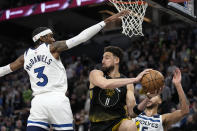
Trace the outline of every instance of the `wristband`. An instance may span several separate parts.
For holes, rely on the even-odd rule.
[[[133,109],[133,112],[138,115],[142,113],[144,111],[140,111],[137,107],[139,106],[137,105],[135,105]]]
[[[0,77],[1,77],[8,74],[12,72],[12,70],[10,68],[10,64],[3,67],[0,67]]]

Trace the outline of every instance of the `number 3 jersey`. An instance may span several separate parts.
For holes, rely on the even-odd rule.
[[[144,112],[142,113],[135,118],[133,120],[135,121],[138,131],[164,131],[164,129],[162,123],[162,115],[156,114],[158,115],[150,116],[151,117],[147,116],[146,115]]]
[[[112,120],[120,118],[124,118],[126,114],[124,107],[126,104],[126,96],[127,90],[126,86],[124,86],[119,88],[111,89],[103,89],[99,87],[96,86],[89,90],[90,92],[90,98],[91,102],[90,107],[89,118],[91,122],[100,122],[105,121]],[[121,74],[120,78],[123,78],[126,77]],[[108,79],[110,79],[112,78],[108,76],[104,76]]]
[[[59,92],[64,92],[64,94],[67,90],[67,78],[65,69],[60,59],[58,60],[53,57],[50,51],[50,46],[47,44],[44,43],[40,45],[35,49],[33,49],[29,48],[24,54],[24,68],[27,72],[29,75],[31,86],[33,93],[34,96],[38,94],[39,94],[52,91]]]

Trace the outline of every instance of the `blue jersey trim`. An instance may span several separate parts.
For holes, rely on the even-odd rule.
[[[27,123],[30,123],[43,125],[49,128],[50,127],[48,123],[42,122],[31,121],[27,121]]]
[[[160,114],[156,114],[156,115],[151,116],[155,118],[160,118]],[[146,116],[145,112],[143,112],[140,114]]]
[[[158,114],[153,116],[155,118],[160,118],[160,115]]]
[[[53,127],[73,127],[73,124],[52,124]]]
[[[48,49],[48,43],[45,43],[45,44]]]
[[[25,54],[26,56],[29,50],[28,48],[25,52]]]
[[[160,122],[160,120],[154,120],[150,118],[146,118],[141,116],[136,116],[143,119],[152,121],[153,122]]]

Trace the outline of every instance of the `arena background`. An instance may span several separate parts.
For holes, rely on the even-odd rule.
[[[197,27],[180,20],[170,15],[151,7],[147,8],[146,16],[151,22],[144,22],[143,27],[144,37],[134,37],[130,38],[121,34],[121,27],[119,22],[113,24],[107,27],[92,39],[87,42],[61,54],[62,61],[67,71],[68,81],[68,90],[67,94],[70,98],[72,109],[76,123],[76,131],[88,131],[89,124],[88,117],[89,102],[88,93],[88,77],[89,71],[100,64],[102,58],[103,48],[108,45],[115,45],[124,49],[124,60],[121,71],[129,77],[134,77],[145,68],[152,68],[161,71],[165,76],[165,87],[163,91],[163,103],[160,109],[161,114],[173,111],[179,107],[177,94],[170,77],[173,69],[177,66],[182,69],[182,84],[185,92],[190,102],[190,114],[181,121],[173,125],[170,130],[177,131],[192,131],[197,130],[197,44]],[[109,16],[111,12],[117,13],[115,8],[107,2],[103,1],[86,5],[40,14],[6,20],[0,22],[0,66],[3,66],[13,61],[27,49],[33,45],[31,34],[33,29],[40,26],[46,26],[51,28],[56,32],[55,36],[56,40],[60,40],[70,38],[76,35],[86,28],[101,21],[105,18]],[[22,69],[16,72],[0,78],[0,127],[1,131],[25,131],[26,122],[29,112],[31,97],[32,99],[30,85],[27,73]],[[7,9],[14,8],[18,8],[29,5],[52,1],[53,0],[0,0],[0,14]],[[136,83],[135,88],[137,102],[144,98],[140,93],[141,85]]]

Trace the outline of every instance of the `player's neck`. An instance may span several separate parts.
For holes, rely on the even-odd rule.
[[[33,47],[35,48],[35,49],[41,45],[37,45]]]
[[[36,44],[34,47],[34,49],[38,48],[42,43],[38,43],[40,44]]]
[[[157,111],[157,107],[152,107],[154,108],[146,108],[145,110],[145,114],[148,116],[152,116],[157,114],[158,112]]]
[[[109,74],[110,77],[113,78],[119,78],[120,76],[119,69],[116,67],[114,67],[114,68]]]

